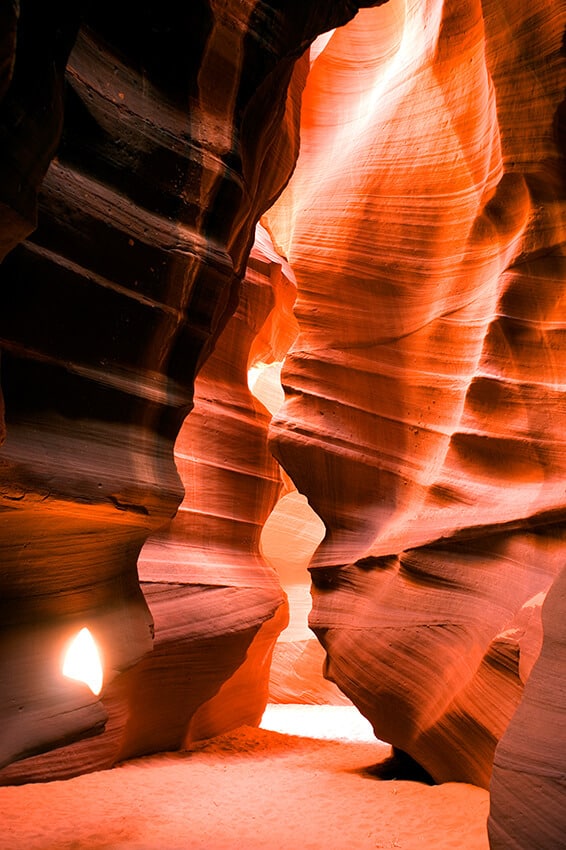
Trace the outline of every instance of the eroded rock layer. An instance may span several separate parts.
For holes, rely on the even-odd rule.
[[[258,219],[288,181],[298,150],[299,99],[309,61],[303,52],[319,33],[354,16],[356,3],[205,2],[97,3],[78,4],[80,29],[65,5],[23,0],[1,14],[8,26],[0,42],[1,144],[0,217],[2,253],[15,245],[35,224],[37,191],[62,129],[62,141],[41,188],[37,231],[8,255],[0,268],[1,374],[7,436],[2,447],[2,567],[0,587],[2,633],[2,728],[0,764],[100,730],[106,721],[119,742],[122,729],[144,708],[134,701],[135,674],[119,675],[151,650],[151,617],[138,585],[137,558],[145,539],[169,521],[184,493],[173,462],[173,441],[191,406],[194,377],[238,302],[238,290]],[[68,638],[82,625],[89,625],[104,652],[107,691],[101,701],[60,675],[61,653]],[[96,744],[85,744],[73,769],[111,762],[121,745],[91,759]],[[133,732],[127,752],[156,746],[153,728],[145,745],[142,731]],[[226,677],[241,663],[254,629],[227,662]],[[67,88],[63,114],[62,75],[77,29],[78,33],[66,70]],[[156,610],[168,605],[163,594],[153,600]],[[182,730],[187,716],[174,720]]]
[[[488,783],[495,746],[516,708],[542,638],[536,622],[542,596],[563,564],[564,472],[564,364],[564,57],[561,51],[566,14],[561,3],[423,2],[389,2],[336,31],[312,65],[303,100],[301,155],[291,183],[266,218],[274,240],[291,263],[297,279],[299,334],[281,374],[287,398],[271,428],[274,453],[326,525],[326,535],[311,563],[313,586],[312,626],[328,652],[327,673],[372,721],[377,735],[410,754],[436,778]]]
[[[564,612],[566,605],[566,572],[564,568],[549,592],[543,608],[544,641],[539,659],[526,685],[522,701],[496,751],[491,788],[491,806],[488,824],[491,847],[495,850],[504,850],[509,847],[532,848],[538,850],[549,847],[563,847],[566,833],[566,813],[564,805],[566,782],[564,767],[566,763],[566,748],[563,731],[566,690],[564,671],[566,663],[566,634]]]
[[[283,300],[281,290],[287,288],[281,260],[271,251],[274,261],[265,255],[258,240],[253,250],[247,274],[241,286],[238,309],[219,337],[214,350],[195,382],[194,408],[180,430],[175,449],[176,464],[185,488],[183,503],[166,531],[149,539],[139,558],[139,575],[146,598],[160,604],[164,638],[162,651],[157,630],[155,651],[145,659],[140,687],[147,691],[143,704],[155,703],[153,711],[145,711],[137,723],[146,727],[145,733],[138,733],[141,749],[153,735],[156,750],[167,750],[172,725],[170,713],[184,730],[174,746],[203,735],[203,727],[218,733],[243,724],[258,724],[265,708],[271,655],[275,639],[287,622],[287,603],[275,571],[263,561],[259,546],[262,529],[278,498],[282,485],[279,467],[268,450],[267,431],[271,416],[248,389],[248,370],[251,348],[265,347],[280,328],[275,304]],[[202,706],[205,689],[199,679],[216,683],[214,690],[230,688],[227,681],[235,669],[240,685],[235,687],[233,695],[218,697],[212,724],[208,706],[195,718],[189,695]],[[179,661],[180,641],[186,641],[195,658],[195,639],[208,648],[201,652],[201,676],[189,665]],[[251,650],[243,662],[252,639],[264,647],[259,655]],[[239,661],[226,676],[227,659],[235,654]],[[261,627],[264,637],[255,635]]]
[[[292,272],[264,240],[241,287],[256,222],[284,189],[299,150],[299,106],[305,79],[300,159],[291,183],[265,221],[297,277],[299,333],[283,371],[286,400],[272,427],[272,450],[327,528],[313,560],[313,627],[327,652],[327,673],[370,719],[378,735],[420,763],[435,778],[488,783],[497,740],[490,833],[493,847],[548,848],[561,840],[564,749],[561,684],[563,585],[564,517],[564,283],[565,11],[559,0],[394,0],[372,3],[272,0],[76,4],[75,12],[43,0],[19,0],[0,11],[0,252],[0,317],[2,404],[0,746],[2,781],[40,779],[108,766],[121,758],[189,743],[239,722],[256,722],[266,697],[269,658],[287,614],[279,583],[261,555],[260,537],[282,483],[266,447],[267,413],[248,392],[246,370],[282,361],[295,330],[289,318]],[[102,699],[60,674],[61,653],[74,630],[88,623],[102,651],[106,678]],[[196,391],[197,405],[178,441],[179,477],[172,458],[175,438],[193,403],[193,382],[217,344]],[[538,808],[534,818],[512,806],[528,794]],[[360,6],[371,6],[344,28]],[[326,31],[309,56],[307,45]]]

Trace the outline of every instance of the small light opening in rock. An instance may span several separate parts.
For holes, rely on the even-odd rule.
[[[62,672],[65,677],[84,682],[96,696],[101,692],[103,681],[103,669],[100,654],[90,630],[86,627],[81,629],[68,646],[63,663]]]
[[[257,361],[248,369],[248,386],[251,392],[267,409],[273,415],[275,416],[284,401],[284,393],[281,384],[281,372],[283,361],[275,361],[268,363]]]

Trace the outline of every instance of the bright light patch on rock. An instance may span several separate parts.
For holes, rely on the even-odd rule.
[[[65,677],[77,680],[86,683],[95,696],[99,694],[102,688],[103,680],[103,670],[99,651],[89,629],[85,627],[77,634],[68,647],[63,663],[62,672]]]
[[[281,369],[284,361],[276,361],[269,363],[257,362],[248,369],[248,386],[251,392],[269,411],[273,416],[277,413],[284,401],[284,394],[281,384]]]

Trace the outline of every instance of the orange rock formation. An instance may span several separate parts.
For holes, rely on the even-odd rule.
[[[327,653],[326,673],[373,723],[376,733],[439,780],[454,779],[488,785],[493,768],[490,840],[496,850],[560,847],[563,824],[564,508],[564,263],[566,16],[562,0],[338,0],[269,0],[77,4],[74,14],[45,0],[21,0],[0,13],[0,254],[1,429],[0,710],[0,782],[23,782],[95,769],[132,755],[175,747],[261,716],[274,641],[287,620],[285,598],[270,560],[292,584],[315,531],[300,518],[306,496],[326,532],[312,559],[312,627]],[[61,653],[68,638],[82,625],[90,626],[103,652],[106,684],[100,698],[59,672]],[[247,367],[284,360],[285,402],[273,418],[248,389]],[[302,539],[285,569],[289,533],[277,541],[288,516]],[[301,656],[307,680],[309,651],[298,642],[279,657]],[[273,245],[262,230],[248,264],[256,223],[263,214]]]
[[[495,748],[521,699],[523,686],[540,645],[540,602],[563,564],[564,407],[563,403],[564,259],[560,215],[564,187],[563,136],[564,57],[559,53],[565,16],[555,3],[528,5],[464,2],[393,2],[364,12],[333,36],[311,69],[303,97],[300,158],[289,186],[266,218],[275,242],[287,257],[297,277],[299,333],[281,375],[287,397],[272,426],[272,447],[282,465],[326,525],[326,536],[312,560],[313,606],[310,623],[328,652],[326,672],[373,722],[376,734],[412,756],[438,780],[461,780],[488,785]],[[518,733],[505,738],[516,746]]]
[[[7,27],[1,41],[0,227],[3,254],[35,226],[38,186],[63,130],[58,151],[40,190],[38,225],[32,237],[7,255],[1,267],[2,386],[7,436],[2,447],[2,571],[0,585],[3,636],[0,679],[8,683],[0,714],[6,734],[0,741],[0,765],[114,725],[108,689],[98,702],[87,689],[59,676],[59,661],[66,640],[83,625],[90,626],[105,655],[107,689],[113,686],[124,696],[122,727],[133,710],[131,690],[135,675],[120,676],[152,649],[152,619],[138,582],[137,559],[146,538],[168,523],[184,492],[173,461],[173,441],[192,404],[194,379],[235,307],[257,220],[287,183],[298,152],[300,95],[308,67],[307,46],[321,31],[351,19],[358,7],[342,1],[328,9],[307,3],[282,12],[276,4],[149,2],[141,12],[136,4],[85,4],[79,26],[61,5],[25,0],[1,16]],[[67,77],[63,120],[62,93],[64,71]],[[223,678],[210,684],[205,702]],[[90,756],[72,768],[91,766]],[[154,747],[153,729],[146,746]]]

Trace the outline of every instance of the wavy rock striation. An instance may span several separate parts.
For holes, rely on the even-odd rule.
[[[271,653],[275,639],[287,621],[287,603],[275,571],[263,561],[259,545],[262,529],[278,498],[282,485],[279,467],[268,450],[267,431],[271,416],[252,394],[247,386],[250,351],[261,334],[266,343],[278,323],[273,315],[280,285],[284,286],[279,258],[266,256],[256,242],[241,289],[238,309],[219,337],[214,351],[195,380],[194,408],[180,430],[175,449],[176,464],[186,492],[175,518],[166,531],[149,539],[141,553],[138,566],[142,589],[162,628],[156,631],[155,650],[144,661],[140,681],[139,701],[151,706],[136,721],[141,750],[153,736],[155,751],[171,748],[171,729],[187,711],[182,735],[173,746],[244,724],[258,725],[265,708]],[[209,690],[199,679],[224,687],[214,706],[205,705],[195,718],[187,708]],[[229,660],[238,679],[230,686],[226,670]],[[179,657],[184,650],[189,653],[186,662]],[[235,691],[229,699],[225,692],[231,687]],[[130,744],[128,754],[136,753]]]
[[[172,2],[84,4],[80,28],[66,69],[67,91],[62,117],[62,72],[77,27],[61,7],[24,0],[1,15],[8,25],[0,43],[1,143],[0,217],[3,252],[30,231],[36,214],[35,196],[63,125],[61,145],[42,185],[37,231],[8,255],[0,269],[0,331],[6,435],[2,448],[2,574],[0,580],[2,636],[2,688],[0,765],[99,730],[107,721],[109,736],[83,745],[73,771],[109,763],[121,752],[124,725],[140,721],[125,750],[142,751],[157,746],[152,732],[144,743],[143,708],[135,701],[136,673],[121,674],[152,649],[152,619],[138,584],[136,561],[145,539],[168,522],[182,498],[182,487],[173,462],[173,443],[192,402],[193,380],[238,302],[238,291],[258,218],[286,184],[297,156],[299,99],[308,65],[304,50],[320,32],[349,20],[358,9],[354,3],[206,2],[179,4]],[[90,626],[104,653],[108,689],[99,702],[84,687],[60,678],[59,665],[65,641],[84,624]],[[155,587],[151,601],[158,630],[170,603]],[[192,640],[192,625],[168,621],[164,631],[186,628]],[[219,684],[217,676],[198,700],[206,701]],[[239,662],[233,656],[224,673],[229,677]],[[176,725],[184,731],[188,712],[184,710]],[[258,604],[264,618],[273,600]]]
[[[185,745],[241,722],[256,722],[267,696],[269,658],[287,616],[283,592],[262,555],[261,528],[276,528],[281,478],[265,444],[269,415],[247,390],[247,368],[280,362],[297,330],[289,316],[293,273],[262,234],[242,285],[256,222],[275,200],[266,225],[296,275],[299,332],[283,370],[285,402],[270,428],[274,454],[327,529],[312,561],[313,627],[327,653],[326,672],[372,721],[375,731],[437,778],[488,784],[495,751],[489,836],[496,848],[556,847],[563,834],[563,574],[565,441],[564,384],[565,11],[558,0],[389,0],[383,3],[209,0],[78,4],[75,13],[39,0],[21,0],[0,11],[0,258],[0,325],[2,401],[0,740],[1,782],[51,778],[112,765],[120,758]],[[102,649],[106,679],[101,700],[59,673],[66,641],[86,623]],[[280,652],[309,661],[298,645]],[[536,812],[518,805],[529,797]]]
[[[526,675],[540,645],[540,600],[562,566],[564,507],[564,269],[563,54],[564,11],[560,3],[392,2],[366,11],[334,35],[312,65],[303,100],[301,156],[290,184],[266,218],[275,242],[289,259],[297,278],[299,333],[281,375],[287,398],[271,428],[273,452],[326,525],[326,536],[312,559],[313,607],[310,623],[327,651],[327,673],[373,723],[377,735],[417,760],[435,778],[488,784],[494,750],[520,700]]]
[[[564,809],[566,749],[563,730],[566,690],[564,678],[566,659],[566,633],[564,617],[566,602],[566,570],[562,571],[549,592],[543,607],[544,640],[540,656],[526,685],[522,701],[496,750],[491,787],[491,806],[488,824],[491,847],[495,850],[516,847],[540,850],[550,847],[562,848],[566,831],[566,814]]]

